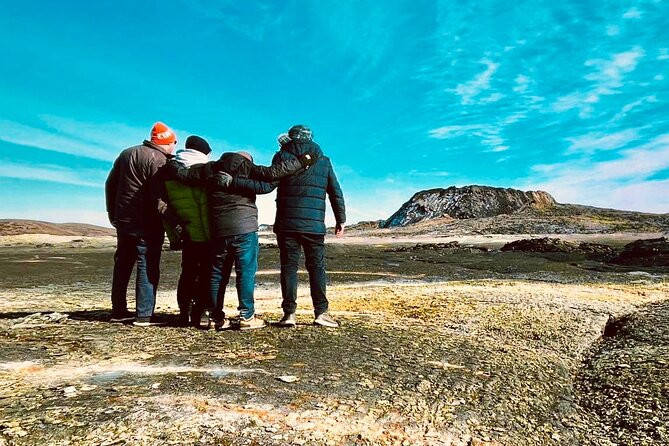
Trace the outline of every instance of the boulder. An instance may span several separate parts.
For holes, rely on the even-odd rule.
[[[665,237],[654,239],[643,239],[637,240],[628,244],[619,255],[610,260],[610,263],[622,265],[649,266],[669,266],[669,240]]]
[[[527,239],[519,240],[505,244],[500,250],[503,251],[542,252],[540,253],[552,252],[571,253],[594,254],[608,256],[613,255],[614,251],[610,246],[592,243],[582,242],[577,242],[565,241],[558,238],[547,238]]]

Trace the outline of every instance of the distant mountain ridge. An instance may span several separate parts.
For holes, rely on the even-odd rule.
[[[456,219],[485,218],[506,214],[517,214],[529,208],[544,210],[552,207],[557,204],[555,200],[549,193],[542,191],[523,191],[515,189],[472,185],[459,188],[454,186],[445,189],[441,188],[432,189],[418,192],[396,212],[381,225],[385,228],[399,227],[419,222],[438,218],[449,217]]]
[[[0,236],[6,236],[28,234],[43,234],[69,236],[84,236],[88,237],[103,236],[115,236],[115,230],[111,228],[107,228],[89,224],[77,223],[54,223],[34,220],[12,219],[0,219]]]

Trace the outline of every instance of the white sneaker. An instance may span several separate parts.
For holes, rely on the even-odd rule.
[[[277,324],[278,326],[285,327],[295,327],[296,325],[296,318],[295,313],[290,313],[286,314],[286,312],[283,317]]]
[[[314,324],[322,326],[331,328],[335,328],[339,327],[339,324],[332,318],[328,312],[325,312],[316,317],[314,321]]]
[[[260,329],[266,326],[265,321],[259,318],[258,319],[255,315],[247,319],[245,319],[242,317],[239,318],[239,329],[243,331],[246,330]]]

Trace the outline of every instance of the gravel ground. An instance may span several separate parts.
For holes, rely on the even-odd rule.
[[[0,247],[0,445],[215,445],[560,445],[667,444],[669,297],[668,272],[607,266],[581,256],[470,251],[443,253],[436,251],[387,252],[387,245],[337,244],[328,247],[331,311],[342,325],[338,330],[314,327],[307,288],[301,288],[296,329],[269,328],[252,332],[214,332],[169,326],[142,328],[107,323],[112,250],[105,246],[81,245]],[[261,252],[256,300],[259,314],[270,321],[280,318],[277,250],[265,247]],[[176,322],[175,291],[179,253],[165,253],[158,311],[170,322]],[[235,314],[233,296],[227,303],[228,314]]]

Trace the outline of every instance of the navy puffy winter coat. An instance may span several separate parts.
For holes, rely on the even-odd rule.
[[[275,221],[273,229],[275,233],[284,232],[294,232],[318,234],[326,234],[325,220],[326,204],[325,199],[327,194],[330,201],[337,224],[346,222],[344,197],[330,160],[315,142],[302,140],[292,140],[282,146],[281,150],[274,155],[272,165],[309,153],[319,157],[318,161],[309,168],[280,180],[277,191],[277,208]]]

